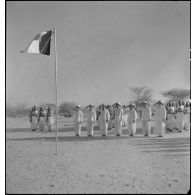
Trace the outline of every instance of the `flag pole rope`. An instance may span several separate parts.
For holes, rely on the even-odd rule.
[[[67,50],[76,63],[77,67],[78,67],[86,74],[88,78],[92,83],[95,87],[100,93],[103,97],[104,99],[108,101],[108,99],[97,84],[91,76],[89,72],[87,71],[85,67],[80,64],[73,53],[71,52],[69,48],[65,47],[67,48]],[[59,41],[64,43],[63,40],[61,40]]]

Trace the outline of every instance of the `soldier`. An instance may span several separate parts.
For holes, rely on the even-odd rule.
[[[74,116],[74,124],[75,134],[76,136],[80,136],[81,130],[81,126],[83,119],[83,114],[81,110],[79,105],[78,104],[75,108],[76,113],[75,111]]]
[[[166,123],[167,130],[172,131],[174,130],[175,118],[174,110],[173,107],[170,107],[167,112],[167,125]]]
[[[186,102],[185,109],[184,115],[185,113],[184,118],[184,129],[186,130],[190,130],[190,102]]]
[[[162,102],[160,100],[156,103],[155,112],[155,116],[154,114],[155,122],[155,131],[159,137],[162,137],[165,132],[165,123],[164,125],[166,118],[166,111],[165,107],[164,107]]]
[[[107,111],[108,110],[110,117],[108,123],[108,130],[111,130],[112,128],[112,106],[108,105],[106,107]]]
[[[38,112],[35,106],[34,106],[31,111],[29,117],[31,125],[32,132],[33,130],[34,132],[37,128],[37,124],[38,122],[37,118]]]
[[[102,136],[107,136],[108,124],[108,123],[110,119],[110,115],[108,110],[107,110],[105,105],[103,103],[100,108],[101,110],[99,118],[100,125],[100,129],[102,132]]]
[[[48,130],[48,131],[52,131],[54,123],[54,121],[53,112],[50,108],[49,106],[46,114],[46,122]]]
[[[150,128],[151,112],[151,108],[150,108],[148,103],[147,101],[143,101],[142,105],[143,105],[141,109],[141,113],[142,129],[143,133],[145,136],[149,136],[150,134]]]
[[[129,136],[135,136],[136,130],[136,125],[137,113],[135,109],[135,105],[134,104],[130,104],[129,107],[130,109],[128,113],[128,117],[127,121],[128,119],[128,124]]]
[[[177,126],[177,130],[180,132],[182,132],[184,127],[184,112],[182,108],[183,107],[178,107],[177,111],[176,112],[176,116]]]
[[[45,112],[42,107],[40,107],[39,114],[38,123],[39,121],[39,130],[43,131],[45,128]]]
[[[94,109],[94,106],[91,104],[90,104],[86,107],[89,108],[87,120],[87,135],[89,136],[93,136],[93,129],[96,119],[96,113]]]
[[[122,130],[123,114],[123,110],[121,105],[120,102],[118,102],[113,105],[115,105],[114,109],[115,115],[115,132],[116,136],[121,136],[122,134]]]

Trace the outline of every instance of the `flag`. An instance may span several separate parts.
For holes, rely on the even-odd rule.
[[[21,53],[25,53],[23,52],[30,53],[35,53],[39,54],[50,55],[50,46],[51,40],[52,30],[48,31],[46,31],[41,33],[36,36],[35,37],[30,43],[27,47],[27,48],[21,51]]]

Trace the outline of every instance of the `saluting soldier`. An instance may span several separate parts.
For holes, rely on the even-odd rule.
[[[94,106],[91,104],[90,104],[86,107],[90,109],[88,110],[87,123],[87,135],[89,136],[93,136],[93,130],[96,119],[96,111],[94,110]]]
[[[182,107],[178,107],[178,108],[176,112],[176,116],[177,126],[177,130],[180,132],[182,132],[184,127],[184,109],[183,111]]]
[[[135,105],[134,104],[130,104],[128,107],[130,108],[128,112],[128,120],[127,118],[128,124],[129,136],[135,136],[136,131],[136,127],[137,113],[135,107]]]
[[[142,104],[141,113],[142,129],[143,133],[145,136],[149,136],[150,134],[150,129],[151,113],[151,107],[150,107],[148,102],[147,101],[143,101]]]
[[[105,105],[103,103],[100,108],[101,109],[100,112],[99,121],[100,127],[100,131],[102,131],[102,136],[107,136],[108,124],[108,123],[110,119],[110,115],[108,110],[107,110]]]
[[[123,114],[123,110],[121,105],[120,102],[118,102],[113,105],[115,105],[114,109],[115,117],[115,132],[116,136],[121,136],[122,134],[122,130]]]
[[[163,105],[163,103],[159,100],[156,104],[155,108],[155,112],[154,116],[155,120],[155,131],[158,136],[160,137],[164,136],[162,135],[165,134],[165,127],[166,113],[166,109]]]
[[[48,107],[47,112],[46,118],[46,122],[48,130],[48,131],[52,131],[53,130],[54,122],[53,111],[49,108],[51,107]]]
[[[75,107],[74,120],[74,124],[75,134],[76,136],[80,136],[81,131],[81,127],[83,119],[83,114],[81,110],[80,105],[78,105]]]
[[[46,115],[45,117],[45,112],[42,107],[40,107],[39,114],[38,123],[39,121],[39,130],[43,131],[45,128],[45,119]]]

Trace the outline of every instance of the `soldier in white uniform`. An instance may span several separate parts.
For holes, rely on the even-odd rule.
[[[175,118],[174,110],[173,107],[170,107],[167,112],[167,122],[166,126],[167,130],[172,131],[174,130]]]
[[[144,101],[143,103],[143,107],[141,109],[141,113],[142,129],[143,133],[145,136],[149,136],[150,134],[150,128],[151,112],[151,108],[149,106],[148,102]]]
[[[94,110],[94,106],[91,104],[86,107],[90,109],[88,111],[87,122],[87,135],[89,136],[93,136],[93,130],[96,119],[96,111]]]
[[[80,136],[81,130],[81,126],[83,119],[83,114],[81,110],[79,105],[78,104],[75,108],[74,119],[74,126],[75,134],[76,136]]]
[[[101,108],[99,119],[100,129],[101,132],[102,130],[102,136],[107,136],[108,124],[108,123],[110,119],[110,115],[108,110],[107,110],[105,105],[103,103],[100,108]]]
[[[184,128],[184,112],[182,108],[183,107],[178,107],[178,108],[176,112],[176,116],[177,126],[177,130],[180,132],[182,132]]]
[[[121,136],[122,134],[122,128],[123,114],[123,110],[121,105],[120,102],[118,102],[113,105],[115,105],[114,109],[115,121],[115,132],[116,136]]]
[[[134,104],[130,104],[129,106],[130,110],[128,112],[128,120],[127,118],[128,124],[129,136],[135,136],[136,130],[136,125],[137,113],[135,109],[135,105]]]
[[[43,131],[45,128],[45,121],[46,123],[45,119],[46,115],[45,117],[45,113],[42,107],[40,107],[39,114],[38,123],[39,121],[39,130]]]
[[[160,137],[164,136],[162,135],[165,134],[165,125],[166,115],[166,111],[165,107],[164,107],[162,102],[159,100],[156,104],[155,108],[155,112],[154,116],[155,120],[155,133]]]
[[[46,123],[48,130],[48,131],[52,131],[54,127],[54,121],[53,112],[50,108],[49,106],[47,111],[46,118]]]

